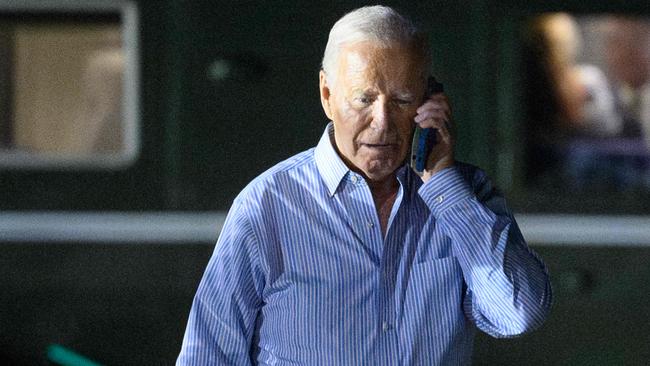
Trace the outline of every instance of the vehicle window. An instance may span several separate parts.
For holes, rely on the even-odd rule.
[[[124,22],[119,13],[97,16],[36,13],[18,15],[9,13],[0,18],[0,121],[0,165],[16,168],[86,166],[108,167],[125,165],[132,161],[138,149],[136,105],[134,100],[136,84],[134,78],[127,78],[126,74],[133,75],[134,51],[128,41]]]
[[[565,13],[548,13],[530,19],[524,31],[523,80],[525,98],[524,117],[524,170],[523,183],[527,190],[578,197],[584,195],[591,201],[600,200],[601,206],[608,200],[617,201],[626,200],[639,202],[650,195],[650,77],[650,22],[644,18],[618,15],[578,16]],[[561,210],[572,210],[568,207]]]

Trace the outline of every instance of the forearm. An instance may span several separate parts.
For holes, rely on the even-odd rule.
[[[537,257],[526,245],[513,218],[506,216],[499,216],[486,209],[476,200],[470,199],[445,212],[441,220],[447,229],[452,242],[453,250],[462,268],[468,287],[464,306],[467,316],[474,320],[478,327],[496,337],[514,336],[533,330],[542,324],[549,310],[551,297],[549,281],[545,267]]]
[[[456,168],[451,168],[434,177],[430,187],[423,187],[421,194],[431,209],[438,227],[451,239],[453,252],[460,264],[468,287],[464,305],[466,314],[480,328],[493,336],[502,337],[513,336],[532,330],[542,323],[550,306],[550,287],[545,266],[527,246],[512,215],[508,212],[502,197],[498,195],[486,180],[473,185],[466,181]]]

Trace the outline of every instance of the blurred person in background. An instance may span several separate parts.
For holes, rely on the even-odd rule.
[[[581,31],[575,18],[568,13],[550,13],[535,18],[530,24],[527,36],[531,65],[528,75],[528,149],[529,183],[550,186],[567,185],[574,188],[613,189],[619,190],[643,186],[648,172],[648,151],[644,137],[650,136],[650,123],[644,121],[646,115],[650,117],[650,95],[648,91],[648,27],[643,21],[620,17],[611,17],[604,22],[604,56],[606,68],[578,61],[583,45]]]
[[[605,41],[606,51],[604,55],[613,89],[616,96],[618,109],[623,119],[624,128],[623,135],[629,137],[643,137],[647,146],[650,146],[650,24],[647,20],[630,17],[623,17],[619,16],[610,18],[605,24]]]

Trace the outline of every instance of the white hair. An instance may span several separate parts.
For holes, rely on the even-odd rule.
[[[350,44],[369,41],[373,42],[382,47],[389,47],[398,44],[413,46],[423,56],[425,63],[424,68],[428,69],[430,59],[426,37],[411,21],[392,8],[384,6],[366,6],[348,13],[335,23],[330,32],[322,63],[322,68],[330,84],[334,83],[340,48],[345,44]]]

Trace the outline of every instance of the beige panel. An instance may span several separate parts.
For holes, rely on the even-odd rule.
[[[14,73],[15,97],[15,141],[17,148],[28,151],[66,153],[87,153],[101,151],[118,151],[121,147],[122,126],[121,119],[122,76],[124,67],[123,53],[120,49],[119,25],[91,26],[65,25],[22,25],[17,27],[15,35]]]

